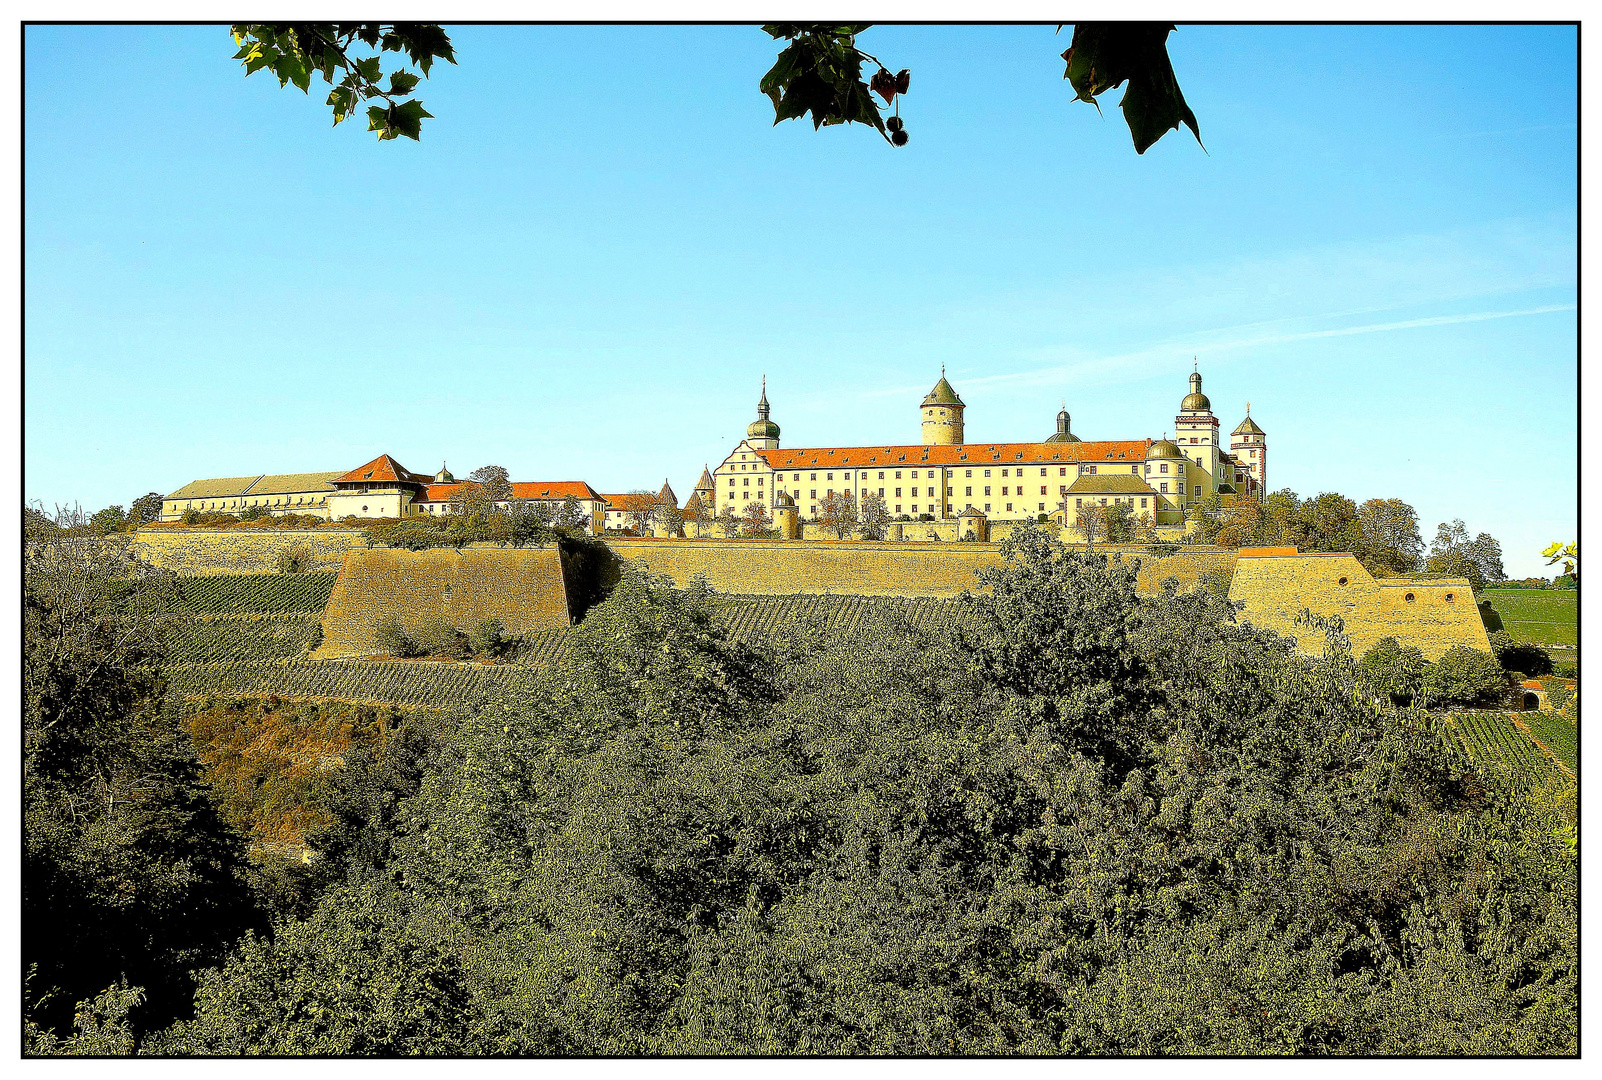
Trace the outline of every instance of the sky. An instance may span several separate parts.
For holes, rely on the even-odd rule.
[[[1206,149],[1182,129],[1136,156],[1112,90],[1097,109],[1071,99],[1053,26],[874,26],[858,45],[912,80],[900,109],[911,141],[897,150],[865,127],[780,123],[757,85],[779,48],[756,27],[448,27],[460,63],[437,66],[418,93],[430,113],[420,140],[378,143],[359,120],[333,127],[319,82],[308,97],[263,73],[245,78],[225,27],[28,27],[25,32],[25,497],[95,509],[206,477],[351,468],[385,452],[417,471],[504,464],[516,480],[584,479],[600,491],[654,490],[666,477],[682,497],[744,437],[764,377],[784,446],[918,443],[918,402],[944,370],[965,401],[968,442],[1043,440],[1064,401],[1082,438],[1134,439],[1168,434],[1194,362],[1226,433],[1250,409],[1269,437],[1269,487],[1403,499],[1417,508],[1425,541],[1452,518],[1499,538],[1510,576],[1550,573],[1538,550],[1577,533],[1577,41],[1573,27],[1180,26],[1168,48]],[[1487,75],[1486,56],[1518,84]]]

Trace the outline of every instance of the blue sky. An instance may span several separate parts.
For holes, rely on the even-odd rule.
[[[778,47],[754,27],[449,27],[461,62],[426,81],[423,141],[379,144],[354,121],[333,129],[323,100],[241,72],[225,27],[30,27],[26,32],[26,497],[98,507],[202,477],[347,468],[387,451],[415,470],[503,463],[517,479],[584,479],[604,491],[673,484],[682,494],[744,434],[764,371],[785,446],[917,442],[917,403],[944,366],[967,403],[969,441],[1043,439],[1063,399],[1084,438],[1139,438],[1169,431],[1194,355],[1226,432],[1251,408],[1270,438],[1270,486],[1406,499],[1418,509],[1426,541],[1450,517],[1500,538],[1511,574],[1543,573],[1539,547],[1576,534],[1576,55],[1571,27],[1180,27],[1168,47],[1208,149],[1178,131],[1137,157],[1111,92],[1098,112],[1071,100],[1052,27],[874,27],[860,46],[913,76],[902,110],[912,141],[897,151],[864,128],[779,124],[755,87]],[[1517,92],[1485,71],[1518,71]]]

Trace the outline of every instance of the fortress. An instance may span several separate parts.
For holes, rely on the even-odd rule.
[[[648,503],[679,504],[667,482],[655,496],[604,494],[582,480],[517,482],[499,505],[534,504],[607,539],[618,562],[667,574],[682,586],[699,575],[720,592],[743,595],[843,594],[948,598],[976,585],[974,571],[1001,561],[995,540],[1027,520],[1055,521],[1067,540],[1081,539],[1074,527],[1084,510],[1121,504],[1164,540],[1184,534],[1198,505],[1215,499],[1224,506],[1266,492],[1267,435],[1247,413],[1222,446],[1221,427],[1196,371],[1174,417],[1173,437],[1088,441],[1074,434],[1066,406],[1057,415],[1055,432],[1038,442],[966,443],[965,403],[943,374],[919,405],[921,443],[785,449],[763,385],[755,422],[716,469],[705,468],[682,512],[697,533],[630,537],[620,531],[643,523]],[[501,616],[510,629],[563,626],[575,585],[551,557],[444,551],[420,554],[369,550],[360,528],[364,519],[437,518],[461,511],[468,485],[443,467],[433,475],[413,473],[386,453],[353,470],[197,480],[164,498],[163,521],[209,512],[295,514],[348,523],[352,529],[247,535],[231,530],[142,531],[136,545],[149,560],[187,574],[270,571],[279,546],[307,544],[317,566],[340,570],[323,656],[362,654],[378,616],[454,611]],[[1176,576],[1183,588],[1211,585],[1244,604],[1243,619],[1300,639],[1308,651],[1320,651],[1322,640],[1295,627],[1299,611],[1341,616],[1358,656],[1385,635],[1420,647],[1431,660],[1454,645],[1490,648],[1467,580],[1373,577],[1349,554],[1302,554],[1293,549],[1224,550],[1190,546],[1175,555],[1140,549],[1142,592]],[[826,540],[814,520],[834,495],[849,495],[856,506],[880,499],[891,521],[887,541]],[[764,518],[771,512],[779,540],[704,539],[710,519]],[[978,542],[958,545],[928,543],[961,537]]]
[[[948,530],[909,530],[901,539],[957,539],[960,521],[976,522],[979,537],[994,523],[1054,518],[1071,533],[1085,509],[1124,504],[1133,518],[1177,536],[1186,529],[1190,511],[1211,497],[1228,506],[1241,496],[1266,492],[1267,435],[1248,414],[1231,433],[1227,451],[1199,372],[1193,372],[1173,422],[1174,437],[1087,441],[1074,434],[1066,406],[1057,415],[1055,432],[1038,442],[965,443],[965,404],[943,373],[918,406],[921,443],[783,449],[763,383],[756,416],[743,439],[716,469],[705,469],[681,513],[699,523],[723,514],[746,516],[754,509],[780,524],[781,537],[810,540],[805,526],[836,493],[850,496],[854,508],[877,497],[891,521],[950,522]],[[433,475],[416,473],[386,454],[350,470],[196,480],[164,497],[162,521],[181,521],[187,512],[302,514],[333,521],[441,517],[458,511],[466,485],[443,466]],[[643,519],[637,504],[651,496],[601,493],[583,480],[514,482],[502,509],[516,502],[541,505],[552,513],[564,512],[596,533],[625,529]],[[670,484],[664,483],[655,500],[679,504]]]

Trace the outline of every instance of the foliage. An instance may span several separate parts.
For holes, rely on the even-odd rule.
[[[90,520],[90,527],[97,533],[101,535],[109,535],[124,529],[128,521],[122,505],[114,505],[105,508],[95,513]]]
[[[125,980],[120,980],[89,1000],[79,1001],[73,1013],[73,1032],[65,1038],[58,1038],[52,1030],[42,1028],[31,1018],[24,1018],[24,1056],[71,1056],[94,1057],[127,1056],[134,1054],[138,1046],[138,1033],[130,1017],[133,1010],[144,1003],[146,995],[142,987],[129,987]],[[30,981],[35,971],[30,967]]]
[[[1394,637],[1384,637],[1368,650],[1358,663],[1359,678],[1370,692],[1398,706],[1408,706],[1419,695],[1424,683],[1428,663],[1417,646],[1401,646]]]
[[[468,659],[473,653],[468,637],[448,621],[437,616],[425,620],[415,633],[414,638],[423,655],[459,660]]]
[[[1578,580],[1577,563],[1578,559],[1577,542],[1554,542],[1540,553],[1547,558],[1547,565],[1555,565],[1561,563],[1563,567],[1563,576],[1569,579],[1577,588]]]
[[[290,545],[279,552],[276,558],[276,568],[280,574],[300,574],[306,572],[313,564],[315,556],[310,546],[303,542]]]
[[[862,496],[858,525],[860,539],[882,541],[886,538],[889,519],[889,511],[884,498],[875,492],[870,492]]]
[[[154,672],[177,600],[170,576],[132,559],[126,547],[79,535],[82,516],[59,522],[59,535],[27,545],[24,555],[22,702],[22,962],[37,969],[42,998],[29,1012],[41,1031],[68,1031],[72,1002],[87,1001],[113,984],[143,987],[146,997],[138,1012],[139,1025],[168,1023],[188,1006],[191,967],[214,961],[232,939],[259,920],[256,903],[242,882],[243,846],[212,806],[190,743],[162,712],[160,680]]]
[[[135,528],[144,525],[160,521],[163,510],[164,500],[162,494],[155,492],[150,492],[133,501],[128,517],[130,525]]]
[[[772,23],[761,27],[771,38],[789,41],[760,83],[760,90],[771,99],[775,112],[775,124],[811,113],[815,128],[842,123],[859,123],[872,126],[892,145],[905,145],[906,137],[894,140],[871,93],[878,91],[888,104],[907,91],[911,74],[905,70],[893,76],[877,59],[856,48],[856,36],[872,24],[836,24]],[[860,75],[865,61],[878,67],[871,87]],[[898,110],[896,132],[902,132]]]
[[[1375,499],[1366,500],[1357,510],[1357,535],[1352,554],[1376,577],[1396,576],[1417,572],[1422,558],[1424,544],[1419,534],[1417,514],[1412,506],[1399,499]]]
[[[282,87],[292,82],[305,93],[314,74],[333,87],[326,104],[332,108],[335,126],[353,114],[365,102],[381,98],[383,103],[368,106],[369,131],[376,131],[381,141],[403,135],[417,141],[422,119],[432,117],[423,108],[421,100],[410,97],[421,78],[401,66],[389,72],[387,86],[383,84],[383,52],[403,53],[426,79],[436,58],[456,63],[450,40],[438,24],[291,23],[287,24],[235,24],[230,29],[240,48],[233,58],[243,63],[247,76],[265,68],[278,78]],[[357,57],[358,44],[374,50],[375,55]]]
[[[479,622],[470,635],[470,644],[473,652],[482,656],[497,658],[507,652],[514,643],[506,634],[504,623],[499,618],[488,618]]]
[[[404,658],[416,657],[425,654],[422,645],[416,641],[411,633],[400,621],[397,615],[391,614],[380,620],[374,628],[374,645],[380,654]]]
[[[1095,99],[1102,93],[1128,82],[1128,87],[1120,103],[1137,152],[1141,154],[1170,130],[1177,130],[1182,121],[1200,144],[1198,123],[1180,91],[1166,48],[1166,38],[1176,27],[1149,23],[1082,23],[1075,26],[1070,48],[1061,55],[1066,63],[1064,77],[1075,88],[1075,99],[1099,106]]]
[[[838,540],[850,539],[857,527],[858,515],[855,498],[850,490],[827,492],[820,506],[819,526],[834,533]]]
[[[740,517],[740,523],[741,531],[747,536],[759,536],[767,533],[771,524],[771,518],[764,503],[753,501],[747,503]]]
[[[1519,673],[1527,677],[1537,677],[1552,673],[1553,665],[1550,655],[1540,647],[1524,642],[1517,642],[1504,630],[1499,630],[1488,635],[1493,654],[1504,670]]]
[[[1425,703],[1432,708],[1455,705],[1471,706],[1492,704],[1504,697],[1509,684],[1502,667],[1491,654],[1462,646],[1453,646],[1426,668],[1420,691]]]
[[[1471,540],[1461,519],[1440,524],[1425,563],[1425,570],[1431,574],[1467,578],[1476,591],[1483,589],[1488,583],[1502,581],[1506,576],[1503,568],[1500,544],[1488,534],[1481,533]]]
[[[231,514],[215,511],[203,512],[191,507],[182,512],[177,522],[152,522],[140,527],[167,531],[195,527],[256,532],[286,530],[298,531],[320,529],[344,530],[350,527],[347,523],[330,521],[311,513],[302,514],[290,513],[274,515],[266,507],[250,508],[261,512],[247,520]]]
[[[241,947],[197,995],[196,1017],[162,1044],[184,1052],[540,1054],[657,1053],[1574,1053],[1577,1046],[1577,889],[1572,799],[1555,789],[1527,798],[1495,759],[1476,765],[1419,717],[1379,708],[1355,693],[1350,657],[1306,660],[1277,636],[1233,623],[1230,604],[1204,590],[1136,597],[1132,565],[1071,552],[1037,530],[1018,530],[955,641],[872,611],[847,628],[800,625],[761,652],[733,640],[703,585],[682,592],[635,572],[573,632],[558,664],[460,720],[434,743],[364,771],[335,874],[315,911]]]
[[[1116,544],[1131,543],[1137,539],[1137,522],[1132,508],[1128,503],[1116,502],[1105,508],[1104,517],[1107,542]]]

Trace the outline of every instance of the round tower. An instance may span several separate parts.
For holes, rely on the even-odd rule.
[[[780,427],[769,419],[770,407],[765,392],[765,374],[762,380],[762,393],[757,407],[758,419],[747,428],[747,442],[755,449],[779,449]]]
[[[945,378],[944,365],[941,378],[920,405],[923,446],[961,444],[964,440],[963,402]]]
[[[1246,469],[1262,490],[1266,491],[1266,433],[1250,417],[1250,402],[1246,407],[1246,417],[1231,435],[1231,453]]]
[[[801,535],[797,507],[792,497],[781,491],[775,496],[773,508],[773,519],[776,532],[780,540],[798,540]]]

